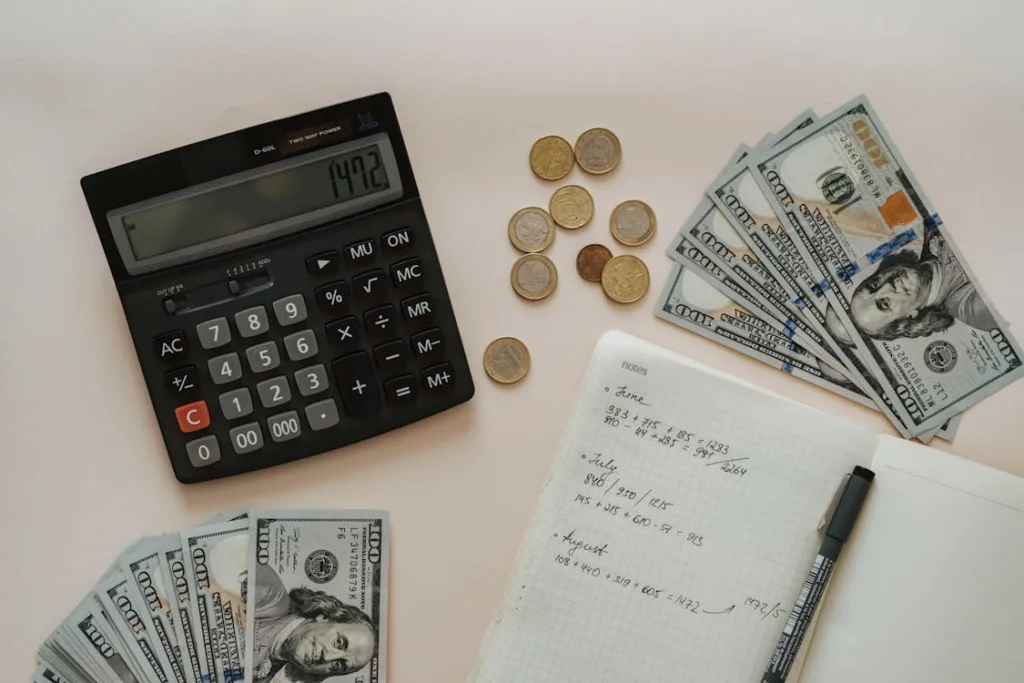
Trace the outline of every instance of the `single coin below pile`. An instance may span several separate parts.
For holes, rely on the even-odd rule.
[[[485,371],[492,380],[504,384],[517,383],[527,375],[531,367],[531,360],[529,352],[524,343],[518,339],[511,337],[501,337],[491,342],[485,350],[483,360]]]

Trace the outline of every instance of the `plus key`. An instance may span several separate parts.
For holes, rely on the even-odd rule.
[[[373,373],[369,355],[365,352],[360,352],[336,359],[333,363],[333,369],[346,414],[350,416],[365,416],[377,413],[381,406],[381,399]]]

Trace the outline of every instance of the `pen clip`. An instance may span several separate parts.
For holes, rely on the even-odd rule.
[[[831,521],[834,515],[842,495],[851,477],[851,473],[847,473],[842,478],[836,488],[829,504],[820,520],[816,530],[819,534],[822,533]]]

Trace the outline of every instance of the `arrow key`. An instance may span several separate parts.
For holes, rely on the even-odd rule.
[[[306,259],[306,263],[307,271],[313,275],[330,275],[337,271],[340,260],[339,255],[337,251],[327,251],[313,255]]]

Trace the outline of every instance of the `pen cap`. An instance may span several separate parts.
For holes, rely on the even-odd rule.
[[[847,540],[857,519],[875,475],[873,471],[856,465],[848,481],[826,531],[826,535],[842,542]]]

